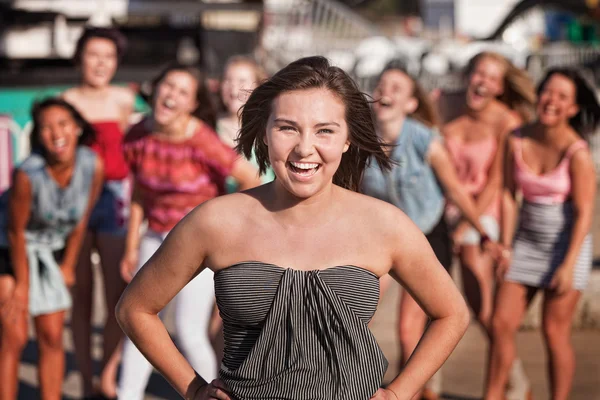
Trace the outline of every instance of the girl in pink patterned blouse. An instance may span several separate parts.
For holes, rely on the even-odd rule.
[[[220,141],[213,129],[214,116],[204,83],[203,74],[195,68],[175,65],[168,68],[155,80],[152,110],[152,114],[131,128],[125,139],[124,146],[125,155],[135,179],[125,256],[121,264],[122,277],[129,282],[136,271],[153,255],[169,232],[188,212],[201,203],[224,193],[224,181],[227,176],[233,176],[244,189],[260,184],[257,172],[252,165]],[[176,297],[175,319],[178,339],[188,360],[203,375],[216,377],[217,365],[208,332],[214,302],[213,273],[206,271],[193,279]],[[123,361],[119,386],[119,398],[142,399],[152,368],[150,364],[128,338],[124,344]],[[148,229],[141,238],[139,233],[144,217],[148,220]]]

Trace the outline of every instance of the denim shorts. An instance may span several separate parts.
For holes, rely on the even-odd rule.
[[[103,233],[119,235],[124,235],[126,232],[130,208],[131,194],[131,182],[128,177],[122,180],[106,181],[103,186],[102,191],[91,213],[88,225],[88,229],[97,233]]]

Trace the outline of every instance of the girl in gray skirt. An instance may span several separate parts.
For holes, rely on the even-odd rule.
[[[572,383],[575,365],[570,336],[573,313],[588,279],[592,260],[592,245],[590,233],[596,185],[595,173],[591,155],[583,136],[595,127],[600,118],[600,109],[594,92],[577,72],[565,68],[548,71],[538,90],[537,121],[515,133],[509,140],[504,165],[504,200],[501,225],[501,240],[504,246],[497,273],[501,279],[496,296],[496,306],[492,321],[492,333],[486,396],[487,400],[502,399],[509,370],[515,356],[515,336],[530,300],[539,289],[544,290],[543,331],[547,347],[552,399],[559,400],[568,398]],[[517,216],[516,193],[522,194],[523,202]]]

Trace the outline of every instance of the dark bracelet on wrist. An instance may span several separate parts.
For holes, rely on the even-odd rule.
[[[491,242],[491,241],[490,237],[486,234],[482,234],[480,238],[480,247],[483,247],[487,242]]]

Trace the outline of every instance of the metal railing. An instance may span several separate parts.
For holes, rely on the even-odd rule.
[[[379,30],[371,23],[344,5],[335,1],[319,0],[265,0],[264,30],[262,34],[262,47],[267,59],[267,67],[280,68],[290,62],[302,57],[316,54],[327,55],[334,51],[353,50],[361,40],[381,34]]]

